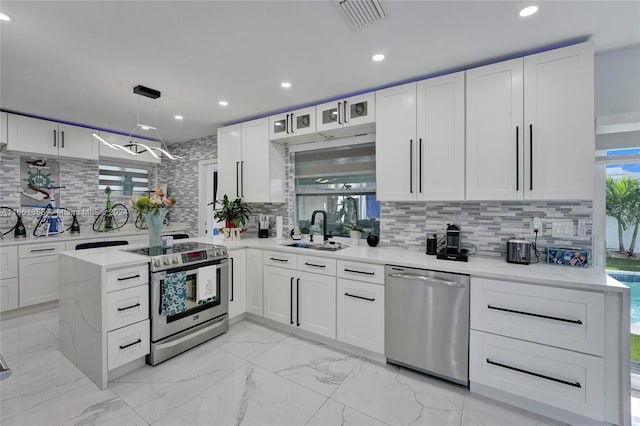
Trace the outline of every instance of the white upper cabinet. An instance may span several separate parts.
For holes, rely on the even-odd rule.
[[[0,112],[0,144],[7,144],[7,118],[8,114],[5,112]]]
[[[271,140],[276,140],[312,134],[316,133],[316,111],[315,107],[310,107],[287,113],[276,115],[269,118],[269,135]]]
[[[466,71],[467,73],[467,157],[466,196],[467,200],[574,199],[592,199],[593,193],[594,131],[593,126],[594,102],[593,49],[591,43],[584,43]]]
[[[284,202],[285,159],[283,146],[269,141],[269,118],[263,118],[236,125],[218,129],[218,144],[219,198],[226,194],[232,199],[242,198],[247,202]]]
[[[444,76],[376,91],[376,141],[377,199],[384,201],[464,200],[465,153],[464,92],[464,72]]]
[[[8,114],[8,123],[7,150],[45,156],[55,156],[85,159],[98,159],[98,145],[91,135],[92,129],[12,114]]]
[[[316,106],[316,112],[317,122],[316,126],[317,132],[332,130],[350,126],[375,122],[375,92],[365,94],[351,97],[330,102]]]
[[[100,136],[111,143],[120,145],[126,147],[133,152],[140,153],[137,155],[131,155],[122,150],[109,147],[101,142],[95,141],[99,147],[99,157],[102,158],[121,160],[127,160],[127,162],[134,162],[159,164],[161,159],[155,157],[144,148],[140,146],[132,145],[131,142],[141,143],[147,146],[155,148],[161,148],[161,143],[159,142],[130,137],[124,135],[101,131]]]

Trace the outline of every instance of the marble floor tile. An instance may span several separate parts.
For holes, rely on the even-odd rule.
[[[203,425],[305,425],[327,398],[257,366],[249,364],[235,372],[209,389],[172,412],[153,425],[188,425],[192,426]]]
[[[340,352],[330,348],[326,345],[303,340],[297,337],[289,336],[281,342],[254,358],[252,362],[269,370],[279,375],[327,396],[331,395],[336,388],[341,384],[359,361],[358,357]]]
[[[216,338],[213,342],[218,346],[246,360],[251,360],[260,354],[272,347],[286,338],[287,334],[276,331],[248,321],[242,321],[231,326],[228,332]]]
[[[33,315],[34,319],[35,319],[46,328],[57,338],[59,338],[59,330],[58,307],[52,309],[35,313]]]
[[[548,418],[514,407],[480,396],[468,393],[465,400],[461,426],[510,426],[514,425],[525,426],[559,426],[565,424]]]
[[[83,385],[89,383],[89,379],[66,359],[57,349],[51,349],[30,353],[23,356],[11,365],[12,375],[0,382],[0,419],[4,420],[8,418]]]
[[[248,362],[234,355],[215,346],[210,342],[192,349],[156,366],[145,366],[110,383],[109,387],[149,423],[153,423],[174,410]]]
[[[353,370],[344,382],[332,395],[332,399],[391,425],[417,424],[422,425],[459,425],[465,396],[469,391],[465,388],[446,383],[418,373],[391,365],[379,364],[363,360]]]
[[[136,414],[123,400],[119,398],[110,390],[103,391],[98,389],[91,381],[83,385],[59,394],[56,398],[51,399],[9,418],[2,421],[2,426],[43,426],[66,425],[111,425],[126,426],[149,425],[146,421]]]
[[[27,315],[22,317],[4,320],[0,324],[0,352],[10,366],[14,364],[23,357],[31,353],[37,352],[58,347],[58,339],[48,330],[30,315]]]
[[[631,400],[631,420],[632,426],[640,426],[640,397],[632,397]]]
[[[335,425],[352,426],[375,425],[385,425],[385,423],[368,416],[353,409],[337,402],[331,399],[328,399],[305,426],[322,426]]]

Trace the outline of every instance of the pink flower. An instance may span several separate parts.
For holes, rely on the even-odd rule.
[[[164,199],[163,202],[165,206],[170,207],[172,204],[171,200],[167,199]]]

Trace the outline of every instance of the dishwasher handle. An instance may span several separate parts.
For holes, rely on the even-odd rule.
[[[388,277],[410,280],[417,280],[440,285],[445,285],[450,287],[461,288],[465,288],[466,286],[457,282],[440,279],[422,275],[406,273],[391,273]]]

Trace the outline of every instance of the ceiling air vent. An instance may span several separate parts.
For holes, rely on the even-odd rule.
[[[371,24],[381,19],[386,15],[379,0],[334,0],[334,2],[346,18],[346,19],[353,28],[358,28],[367,24]]]

